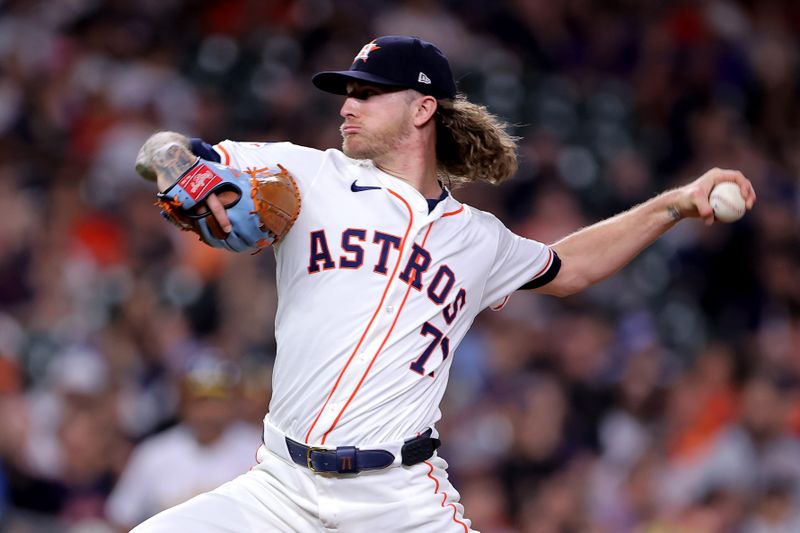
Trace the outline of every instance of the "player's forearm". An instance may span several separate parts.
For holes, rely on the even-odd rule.
[[[681,217],[675,206],[680,192],[673,190],[664,193],[623,213],[580,230],[562,239],[552,246],[561,259],[562,267],[557,277],[551,282],[543,287],[540,292],[562,296],[576,293],[614,274],[627,264],[644,249],[678,222]]]

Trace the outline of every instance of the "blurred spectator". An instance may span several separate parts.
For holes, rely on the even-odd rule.
[[[798,510],[796,500],[789,486],[777,482],[769,486],[765,486],[758,494],[756,501],[755,511],[751,517],[742,527],[742,533],[780,533],[800,530],[800,510]]]
[[[653,521],[645,526],[645,531],[668,532],[677,531],[719,533],[736,530],[742,522],[745,512],[742,495],[734,491],[729,491],[722,487],[709,490],[700,496],[690,505],[675,516],[671,515]]]
[[[539,376],[517,384],[519,397],[511,407],[514,436],[508,455],[500,464],[501,477],[509,496],[510,509],[515,517],[520,517],[525,508],[525,500],[529,495],[540,493],[542,487],[561,472],[568,469],[586,445],[575,438],[575,427],[569,417],[566,393],[562,385],[551,376]]]
[[[506,506],[502,484],[496,477],[482,476],[460,480],[461,502],[470,513],[471,521],[481,524],[481,531],[488,533],[509,533],[514,531],[513,521],[509,515]]]
[[[9,480],[11,500],[15,508],[54,516],[61,528],[104,519],[105,501],[113,486],[126,444],[117,425],[112,392],[105,366],[99,353],[84,347],[75,347],[59,354],[48,366],[45,387],[32,391],[24,401],[5,405],[16,409],[5,413],[4,437],[16,440],[13,451],[7,457],[11,458]],[[16,523],[14,515],[10,523]]]
[[[748,494],[773,494],[777,499],[780,491],[786,491],[795,502],[800,502],[800,441],[789,432],[788,420],[789,410],[789,398],[783,394],[781,389],[774,379],[767,375],[755,375],[744,384],[741,393],[741,407],[738,421],[730,426],[721,436],[717,445],[718,455],[733,455],[726,475],[733,476],[737,470],[739,474],[725,485]]]
[[[237,416],[241,376],[240,371],[235,365],[211,355],[203,355],[192,361],[180,381],[181,393],[180,420],[177,425],[145,440],[135,448],[108,502],[107,512],[110,520],[119,526],[130,527],[163,510],[201,493],[212,489],[244,472],[254,464],[254,454],[261,442],[260,427],[240,421]]]
[[[659,493],[665,508],[680,510],[701,499],[712,490],[720,486],[739,492],[743,466],[726,450],[719,448],[720,436],[727,425],[736,417],[737,399],[733,381],[733,356],[729,348],[724,345],[713,345],[699,355],[690,372],[680,377],[671,390],[665,413],[663,442],[665,457]]]
[[[656,444],[654,435],[663,417],[664,389],[663,385],[664,371],[663,355],[658,347],[652,347],[629,357],[616,392],[616,406],[608,412],[601,422],[599,433],[601,454],[591,470],[587,494],[587,504],[593,517],[611,531],[630,531],[640,521],[652,518],[656,512],[656,484],[659,462],[657,456],[652,451]]]

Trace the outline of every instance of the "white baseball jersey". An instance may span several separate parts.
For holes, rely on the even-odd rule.
[[[312,445],[364,445],[401,441],[434,426],[440,417],[439,404],[445,390],[453,355],[477,314],[488,306],[501,306],[511,293],[530,280],[546,275],[554,263],[552,251],[544,244],[515,235],[494,216],[461,203],[448,194],[430,213],[427,200],[411,185],[376,168],[371,162],[352,160],[336,149],[321,151],[288,143],[246,143],[225,141],[214,147],[225,164],[244,170],[281,164],[293,174],[300,190],[302,206],[296,223],[274,250],[277,260],[278,309],[275,324],[277,347],[269,421],[294,440]]]

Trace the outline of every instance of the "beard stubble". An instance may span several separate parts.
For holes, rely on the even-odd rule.
[[[348,157],[355,159],[365,159],[374,160],[385,154],[393,151],[411,134],[412,128],[410,121],[404,119],[389,125],[376,132],[368,132],[360,131],[356,134],[343,137],[342,150]]]

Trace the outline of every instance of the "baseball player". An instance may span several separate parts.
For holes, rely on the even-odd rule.
[[[547,245],[515,235],[493,216],[457,201],[449,187],[469,181],[503,182],[516,171],[515,143],[495,117],[458,94],[448,61],[433,44],[408,36],[384,36],[362,46],[348,71],[318,73],[312,80],[318,89],[342,96],[342,149],[318,150],[286,143],[222,142],[213,146],[172,134],[157,134],[143,148],[139,162],[159,177],[162,194],[203,224],[193,227],[207,243],[236,250],[255,249],[271,243],[277,262],[278,305],[275,324],[277,346],[272,396],[255,467],[234,480],[153,517],[135,529],[137,533],[169,531],[215,532],[314,531],[372,532],[379,531],[473,531],[448,477],[446,461],[437,455],[439,407],[456,350],[477,314],[488,307],[498,311],[517,289],[559,296],[570,295],[612,275],[681,219],[694,216],[713,222],[708,196],[716,182],[737,182],[749,209],[757,198],[749,181],[739,172],[714,168],[686,186],[662,194],[630,210]],[[238,205],[248,197],[241,184],[226,189],[228,168],[271,176],[291,174],[285,188],[295,190],[303,207],[278,231],[261,219],[264,236],[242,237],[250,231]],[[164,165],[153,172],[152,156],[163,143],[175,140],[201,158],[203,181],[196,182],[197,166],[165,191],[183,167]]]

